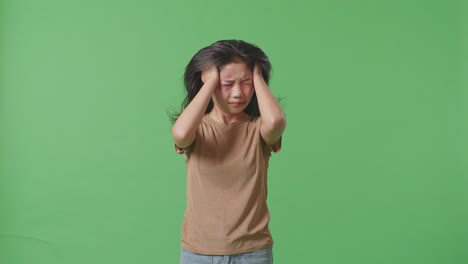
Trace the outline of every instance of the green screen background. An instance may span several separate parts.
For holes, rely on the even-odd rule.
[[[288,122],[281,152],[272,156],[269,174],[269,203],[275,263],[431,264],[468,263],[468,40],[468,8],[462,1],[426,1],[420,0],[356,1],[209,1],[1,0],[0,8],[0,263],[178,263],[182,220],[185,207],[185,164],[183,156],[175,154],[166,110],[178,109],[184,95],[182,76],[185,66],[196,51],[220,39],[242,39],[259,45],[269,56],[274,68],[270,85],[275,96],[284,97],[282,103]]]

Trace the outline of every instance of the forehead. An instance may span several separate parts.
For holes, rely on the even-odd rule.
[[[252,73],[251,69],[243,62],[234,61],[236,62],[232,62],[225,65],[220,68],[220,76],[222,79],[235,78],[241,78],[250,76]]]

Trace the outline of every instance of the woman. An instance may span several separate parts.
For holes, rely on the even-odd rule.
[[[284,114],[268,87],[269,76],[271,65],[267,56],[259,47],[240,40],[222,40],[202,49],[196,53],[187,66],[184,77],[187,95],[182,106],[183,111],[176,117],[172,130],[176,152],[186,154],[187,192],[187,203],[182,230],[180,263],[217,263],[222,260],[228,263],[273,263],[272,247],[273,242],[268,225],[270,216],[267,205],[267,169],[271,152],[278,152],[281,147],[281,141],[286,122]]]

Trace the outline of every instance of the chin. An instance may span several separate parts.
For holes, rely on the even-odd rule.
[[[229,113],[231,115],[235,115],[233,116],[241,114],[245,111],[241,110],[237,110],[237,109],[235,110],[231,109],[231,110],[226,113]]]

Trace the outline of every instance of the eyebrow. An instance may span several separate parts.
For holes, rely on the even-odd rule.
[[[230,83],[235,82],[235,80],[229,79],[225,79],[227,80],[222,80],[222,82],[229,82]],[[247,81],[251,79],[251,77],[248,77],[241,79],[241,81]]]

